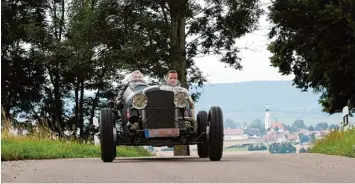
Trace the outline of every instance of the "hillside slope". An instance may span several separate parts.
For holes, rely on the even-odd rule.
[[[202,107],[210,106],[215,104],[219,105],[223,105],[225,111],[264,111],[266,104],[275,111],[290,111],[294,112],[297,111],[318,113],[321,109],[321,107],[318,103],[319,95],[314,95],[311,91],[305,92],[301,92],[300,90],[293,86],[291,81],[255,81],[251,82],[247,82],[226,84],[213,84],[204,86],[201,91],[203,92],[197,104]]]
[[[287,124],[292,124],[297,119],[303,119],[307,125],[313,125],[323,121],[338,124],[341,119],[340,115],[335,115],[330,117],[326,114],[322,112],[322,107],[318,102],[320,94],[314,94],[311,89],[307,92],[301,92],[301,90],[292,85],[292,81],[254,81],[250,82],[233,83],[221,84],[208,84],[198,91],[203,93],[196,105],[197,110],[208,110],[211,106],[216,105],[220,106],[224,112],[225,118],[229,118],[241,122],[249,122],[255,119],[260,119],[263,121],[265,114],[265,110],[266,104],[268,104],[273,118]]]

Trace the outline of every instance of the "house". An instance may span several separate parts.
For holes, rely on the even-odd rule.
[[[247,137],[253,139],[262,137],[261,136],[261,134],[259,130],[254,128],[249,128],[251,129],[245,129],[244,131],[244,135],[247,136]]]
[[[310,131],[307,129],[301,129],[297,132],[300,134],[302,134],[308,136],[310,135]]]
[[[226,128],[228,129],[224,129],[224,140],[239,140],[248,139],[248,136],[245,135],[243,129],[236,129]]]
[[[280,133],[273,132],[269,132],[264,136],[263,137],[263,141],[266,142],[286,142],[287,140],[286,136],[284,134]]]
[[[283,132],[285,129],[283,124],[279,122],[274,122],[270,125],[270,128],[273,132],[277,126],[279,132]]]
[[[292,134],[287,135],[287,140],[291,142],[296,142],[294,143],[300,142],[299,137],[299,135],[294,133]]]

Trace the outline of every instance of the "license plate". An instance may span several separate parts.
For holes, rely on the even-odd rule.
[[[168,128],[164,129],[145,129],[145,136],[146,138],[157,137],[175,137],[179,136],[179,128]]]

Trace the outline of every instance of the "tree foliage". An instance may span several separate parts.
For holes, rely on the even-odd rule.
[[[354,113],[355,95],[355,64],[354,60],[355,56],[355,3],[351,0],[302,0],[298,1],[288,0],[274,0],[269,8],[270,11],[269,16],[273,26],[268,36],[274,40],[269,46],[269,50],[272,54],[271,60],[272,66],[279,68],[279,71],[284,75],[295,74],[294,85],[303,90],[307,90],[310,86],[317,93],[321,93],[320,103],[323,107],[323,111],[327,112],[331,114],[342,110],[345,105],[349,105],[350,110]]]
[[[90,138],[90,129],[92,125],[92,117],[96,115],[98,109],[106,105],[107,100],[114,97],[123,82],[124,75],[138,69],[144,74],[152,78],[152,83],[161,81],[169,68],[178,70],[182,81],[186,87],[202,86],[206,80],[194,61],[195,57],[211,54],[223,56],[221,61],[236,69],[242,69],[238,55],[239,49],[235,45],[236,39],[256,29],[258,19],[261,13],[258,0],[228,0],[224,1],[212,0],[199,1],[189,0],[182,1],[160,0],[133,1],[91,0],[50,1],[46,0],[26,1],[20,0],[16,1],[2,0],[2,105],[7,117],[16,117],[23,116],[27,122],[48,123],[53,131],[60,132],[65,129],[72,130],[80,130],[79,136],[85,139]],[[194,93],[193,98],[197,101],[200,93]],[[174,43],[179,40],[179,44]]]
[[[296,148],[289,142],[283,142],[281,143],[275,142],[269,145],[269,152],[272,154],[283,154],[296,153]]]
[[[306,129],[307,127],[304,122],[304,120],[294,120],[296,121],[292,124],[292,128],[293,127],[300,129]]]

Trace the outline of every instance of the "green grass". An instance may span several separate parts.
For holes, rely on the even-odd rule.
[[[72,141],[68,142],[53,140],[42,140],[29,137],[12,137],[8,136],[6,137],[2,137],[1,144],[1,160],[4,161],[20,160],[33,159],[45,159],[68,158],[86,158],[95,157],[100,158],[100,147],[89,144],[82,144]],[[138,147],[119,146],[117,149],[117,157],[130,157],[147,156],[151,156],[151,154],[143,148]]]
[[[231,147],[233,148],[227,148],[223,150],[225,151],[248,151],[248,148],[246,147]]]
[[[318,153],[331,155],[335,155],[351,157],[355,158],[355,128],[354,128],[344,131],[333,131],[331,132],[322,139],[316,141],[314,145],[310,150],[310,153]]]
[[[71,139],[70,141],[58,140],[53,140],[48,126],[42,126],[38,127],[38,130],[33,129],[32,134],[24,136],[15,136],[9,133],[10,128],[14,123],[2,116],[1,120],[2,125],[1,138],[1,161],[25,160],[29,159],[33,160],[44,159],[73,158],[100,158],[101,156],[100,146],[96,146],[92,144],[84,144],[80,143],[74,139]],[[152,154],[143,148],[141,147],[117,146],[117,157],[131,157],[148,156],[152,156]]]

